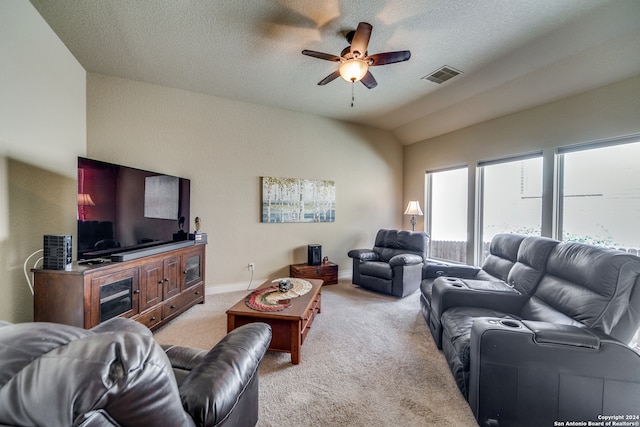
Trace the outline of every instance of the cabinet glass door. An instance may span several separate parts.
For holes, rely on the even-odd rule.
[[[192,286],[198,283],[202,280],[201,263],[201,254],[193,254],[195,255],[186,256],[184,263],[185,284],[185,288]]]
[[[133,279],[131,277],[100,286],[100,322],[102,322],[132,310],[133,306],[133,295],[132,291]]]
[[[138,314],[138,302],[139,292],[138,269],[130,269],[95,277],[91,279],[92,287],[92,300],[91,325],[94,326],[100,323],[117,316],[129,317]]]

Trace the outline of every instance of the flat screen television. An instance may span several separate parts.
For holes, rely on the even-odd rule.
[[[106,257],[115,253],[155,246],[188,238],[190,219],[190,180],[183,178],[110,163],[87,158],[78,157],[78,201],[77,260],[82,260]]]

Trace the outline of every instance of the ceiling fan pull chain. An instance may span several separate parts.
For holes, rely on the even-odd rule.
[[[355,106],[354,105],[355,98],[354,93],[355,83],[356,82],[352,81],[352,92],[351,107]]]

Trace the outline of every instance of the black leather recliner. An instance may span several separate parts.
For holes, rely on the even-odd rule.
[[[421,293],[420,298],[421,310],[438,348],[441,349],[441,334],[440,317],[442,312],[433,313],[432,304],[433,287],[435,282],[445,280],[453,285],[449,289],[455,290],[454,280],[464,280],[477,286],[501,287],[499,282],[506,283],[509,279],[509,273],[517,261],[519,248],[526,236],[509,233],[501,233],[492,238],[489,248],[489,252],[482,267],[459,264],[453,264],[435,260],[427,260],[423,274],[423,279],[420,286]],[[502,286],[506,291],[511,289],[506,286]]]
[[[640,394],[640,353],[628,345],[640,326],[640,258],[620,251],[581,244],[556,242],[549,239],[527,247],[524,239],[510,276],[525,278],[526,287],[506,293],[504,289],[474,288],[461,281],[435,280],[432,298],[432,310],[441,312],[442,349],[457,384],[481,426],[530,426],[553,425],[555,421],[601,422],[603,416],[636,416]],[[445,308],[438,308],[445,296]]]
[[[271,340],[271,328],[265,323],[255,323],[246,325],[231,332],[209,351],[178,347],[161,348],[154,340],[150,331],[140,323],[124,318],[114,318],[88,330],[55,323],[30,323],[12,324],[0,321],[0,426],[81,426],[86,427],[121,426],[255,426],[258,415],[258,368]]]
[[[438,348],[442,348],[442,334],[441,315],[452,305],[481,305],[486,297],[493,305],[499,298],[504,298],[507,305],[518,300],[512,295],[502,295],[505,293],[520,294],[524,299],[535,290],[545,271],[545,266],[550,252],[559,242],[550,238],[535,236],[528,237],[513,235],[509,237],[521,237],[518,239],[506,238],[510,235],[499,235],[491,241],[495,252],[488,257],[482,270],[472,278],[456,277],[438,277],[433,282],[429,323],[430,331]],[[515,263],[495,255],[499,246],[511,248],[505,254],[517,248]],[[484,269],[497,262],[503,267],[497,271],[498,276],[490,276]],[[475,292],[465,292],[471,289]]]
[[[400,297],[404,297],[414,292],[420,285],[428,244],[428,235],[424,232],[414,232],[410,231],[381,229],[377,233],[373,249],[355,249],[348,252],[348,256],[353,259],[352,282],[361,287],[378,292]]]

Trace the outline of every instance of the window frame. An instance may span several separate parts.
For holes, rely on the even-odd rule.
[[[564,155],[566,154],[616,146],[630,144],[636,144],[640,143],[640,134],[633,134],[623,136],[594,141],[557,147],[554,154],[555,160],[553,197],[554,207],[553,238],[560,241],[563,241],[564,225],[564,207],[565,159]]]
[[[433,225],[432,221],[433,217],[433,202],[432,198],[433,194],[433,174],[458,170],[466,170],[467,174],[467,183],[470,176],[470,166],[466,164],[458,164],[447,167],[427,170],[425,172],[425,193],[424,197],[425,203],[425,215],[424,222],[425,230],[429,235],[428,256],[432,258],[432,234],[433,236],[432,229]],[[465,252],[467,252],[466,248],[469,244],[468,238],[469,234],[468,229],[468,219],[469,213],[468,211],[469,193],[467,189],[466,200],[467,198],[467,214],[466,229],[467,239],[465,247]],[[433,258],[440,260],[453,263],[459,263],[459,261],[440,258]],[[467,253],[465,263],[468,264],[468,255]]]
[[[484,222],[485,218],[484,213],[485,177],[484,175],[485,167],[539,158],[542,162],[542,168],[541,175],[543,180],[541,184],[544,193],[544,150],[537,150],[531,152],[491,159],[478,161],[476,165],[476,196],[474,245],[474,265],[480,265],[484,258],[483,254],[484,250],[483,244],[484,228]],[[542,221],[544,214],[544,206],[541,206],[541,228],[540,233],[542,234],[543,225]],[[541,194],[542,198],[544,198],[544,194]]]

